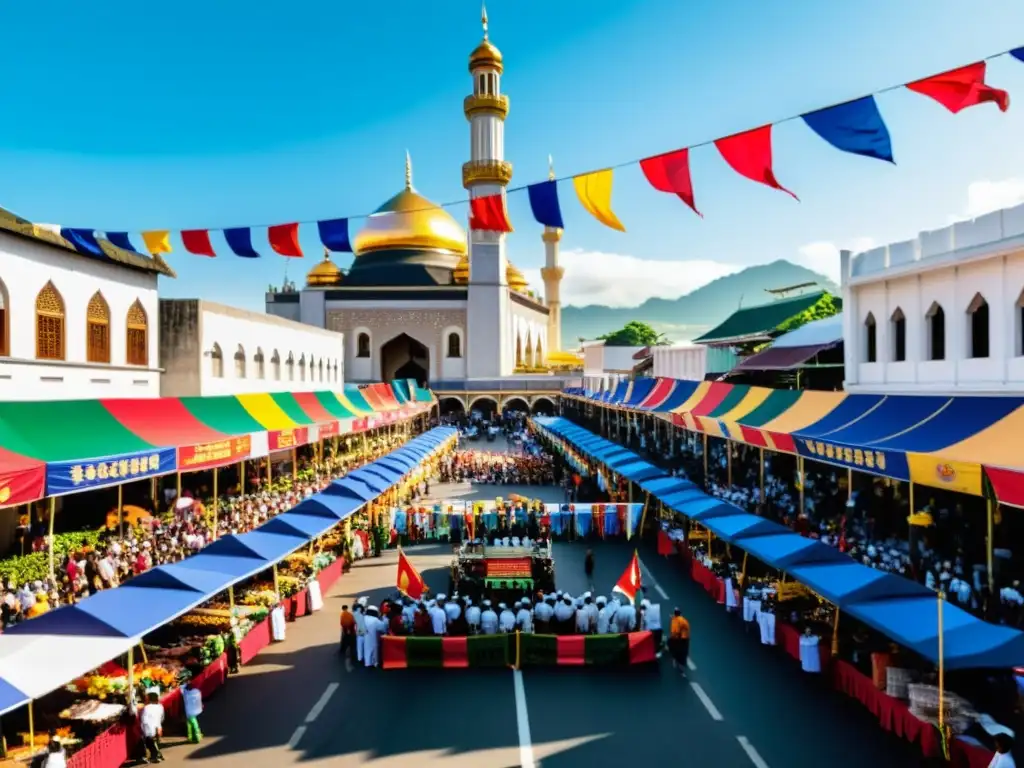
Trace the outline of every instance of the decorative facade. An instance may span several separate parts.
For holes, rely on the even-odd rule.
[[[889,245],[855,255],[845,251],[841,254],[846,387],[850,392],[1020,394],[1024,389],[1024,206],[1017,206],[919,235],[916,239]]]
[[[158,276],[174,277],[174,273],[162,259],[124,250],[104,241],[99,242],[103,255],[86,256],[59,234],[59,229],[35,225],[0,208],[0,400],[40,400],[159,397],[160,377],[157,328],[159,321],[157,286]]]

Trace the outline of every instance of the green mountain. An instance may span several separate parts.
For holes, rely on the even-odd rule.
[[[813,271],[784,260],[778,260],[769,264],[750,267],[739,272],[716,280],[688,294],[675,299],[652,298],[635,308],[614,308],[601,305],[590,305],[582,307],[568,306],[562,311],[562,327],[563,347],[569,349],[577,346],[579,338],[592,339],[620,328],[632,319],[647,322],[674,342],[683,342],[695,338],[721,322],[739,307],[763,304],[774,299],[764,291],[809,282],[815,283],[819,288],[838,294],[838,287],[827,278]],[[666,263],[666,268],[685,268],[685,264]]]

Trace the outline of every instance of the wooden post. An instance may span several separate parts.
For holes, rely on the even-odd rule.
[[[217,540],[219,527],[218,520],[218,498],[219,494],[218,487],[219,468],[213,467],[213,483],[212,517],[212,536],[213,540]]]
[[[853,492],[853,471],[852,467],[847,469],[847,483],[848,487],[847,500],[848,504],[852,500]]]
[[[48,555],[49,575],[51,586],[56,586],[55,570],[54,531],[56,508],[56,498],[51,496],[49,499],[48,546]]]
[[[937,618],[938,630],[938,692],[939,696],[938,707],[938,725],[944,757],[948,760],[949,756],[945,725],[944,697],[945,687],[944,652],[944,621],[943,610],[945,598],[945,593],[941,590],[938,594],[938,614]]]
[[[127,654],[127,701],[129,714],[135,715],[135,693],[134,688],[135,684],[134,677],[134,646],[128,649]]]
[[[239,493],[240,497],[245,495],[245,484],[246,480],[245,475],[245,459],[240,460],[238,465],[239,483],[240,490]]]
[[[704,484],[706,491],[710,486],[709,476],[708,449],[708,436],[706,432],[703,433],[703,460],[704,480]]]
[[[119,484],[117,487],[117,509],[118,531],[118,536],[122,541],[124,537],[123,522],[123,484]]]
[[[987,578],[990,595],[995,595],[994,562],[994,504],[992,498],[987,498],[986,502],[987,520]]]
[[[802,456],[798,456],[798,463],[799,485],[799,512],[802,516],[805,511],[805,483],[806,479],[804,469],[804,460]]]
[[[838,633],[840,614],[840,610],[838,606],[836,606],[833,625],[833,633],[831,651],[832,657],[838,657],[839,653],[839,637]]]
[[[280,594],[278,568],[277,564],[274,564],[272,570],[273,581],[274,591],[277,597],[277,599],[279,602],[281,598]]]
[[[150,478],[150,494],[153,504],[154,512],[159,512],[159,502],[158,495],[159,491],[158,484],[158,478],[154,476]]]
[[[297,447],[293,446],[291,450],[292,472],[292,490],[294,491],[297,485],[298,476],[297,455]]]
[[[764,447],[759,447],[759,499],[762,506],[766,503],[764,483],[765,479],[765,462]]]
[[[30,754],[35,755],[35,733],[34,710],[34,703],[31,699],[28,704],[28,720],[29,734]]]
[[[176,494],[175,501],[180,500],[182,493],[182,474],[179,470],[176,474]]]
[[[266,471],[266,481],[269,491],[269,487],[272,483],[272,459],[269,452],[266,459],[267,460]]]

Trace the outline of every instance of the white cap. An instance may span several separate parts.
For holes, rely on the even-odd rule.
[[[650,608],[651,606],[651,602],[647,599],[645,599],[641,601],[641,606],[645,608]]]
[[[446,595],[443,593],[439,593],[441,594],[438,594],[436,599],[439,601],[442,601],[446,599]]]

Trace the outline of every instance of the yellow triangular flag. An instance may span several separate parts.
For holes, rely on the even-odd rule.
[[[155,231],[146,231],[141,233],[146,248],[150,254],[157,254],[172,253],[172,248],[169,238],[170,231],[166,230],[157,230]]]
[[[595,218],[603,224],[619,231],[626,232],[625,228],[612,210],[611,203],[614,174],[612,168],[581,175],[573,178],[574,185],[578,198],[585,209]]]

